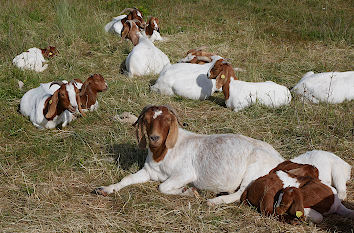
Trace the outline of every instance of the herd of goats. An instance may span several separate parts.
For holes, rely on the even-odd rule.
[[[142,169],[122,179],[119,183],[95,188],[94,193],[104,195],[110,194],[132,184],[143,183],[152,180],[161,182],[159,189],[162,193],[177,195],[198,195],[198,190],[208,190],[218,194],[216,198],[208,199],[207,204],[211,206],[224,203],[241,202],[254,206],[263,214],[278,216],[280,220],[295,223],[306,218],[318,224],[325,215],[334,213],[354,219],[354,211],[345,207],[341,201],[347,198],[346,185],[351,175],[351,166],[333,153],[317,150],[309,151],[289,161],[285,161],[277,151],[268,143],[241,135],[229,134],[203,135],[187,131],[182,126],[174,109],[164,105],[159,106],[149,105],[144,108],[134,124],[139,147],[148,149],[148,155]],[[253,83],[237,80],[235,73],[241,68],[233,68],[229,61],[218,55],[204,51],[204,48],[192,49],[177,64],[171,64],[168,56],[155,46],[154,42],[168,40],[160,36],[159,19],[153,16],[145,23],[141,12],[136,8],[127,8],[121,13],[128,12],[115,18],[104,27],[105,31],[121,35],[122,39],[129,39],[134,45],[125,62],[126,72],[129,77],[148,75],[160,75],[151,90],[166,95],[175,95],[197,100],[204,100],[217,91],[223,91],[226,106],[235,111],[239,111],[255,103],[274,108],[289,104],[291,100],[291,93],[288,88],[270,81]],[[43,84],[26,92],[20,101],[20,113],[29,118],[35,127],[52,129],[59,126],[64,127],[78,116],[98,108],[97,93],[107,90],[108,86],[101,74],[93,74],[83,82],[79,79],[58,81]],[[354,71],[347,72],[307,73],[291,91],[314,103],[325,102],[336,104],[354,99]],[[56,55],[56,48],[50,46],[44,49],[32,48],[13,58],[13,64],[20,68],[43,72],[48,66],[45,59]]]

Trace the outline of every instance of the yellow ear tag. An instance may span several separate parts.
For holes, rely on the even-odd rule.
[[[221,75],[221,79],[225,79],[225,75]]]
[[[49,51],[49,55],[52,55],[54,53],[50,52]]]
[[[52,98],[49,102],[49,104],[52,104]]]
[[[303,215],[302,211],[296,211],[296,217],[299,218]]]

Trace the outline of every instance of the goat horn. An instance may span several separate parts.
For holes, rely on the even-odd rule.
[[[119,13],[122,14],[127,11],[131,12],[138,9],[134,8],[126,8],[121,12]]]
[[[211,62],[212,61],[210,57],[204,56],[197,56],[196,58],[201,61],[207,62]]]
[[[49,89],[52,85],[56,84],[60,86],[64,84],[64,82],[60,81],[53,81],[50,85]]]

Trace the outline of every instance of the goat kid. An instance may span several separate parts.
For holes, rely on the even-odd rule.
[[[216,79],[216,88],[222,88],[225,98],[225,102],[226,106],[232,109],[237,112],[249,106],[258,102],[269,107],[278,107],[289,104],[291,100],[291,95],[289,90],[284,86],[275,83],[271,81],[262,82],[256,83],[240,81],[236,78],[234,71],[232,67],[229,63],[222,59],[220,59],[212,66],[208,72],[208,79]]]
[[[134,47],[132,51],[129,54],[125,62],[129,77],[135,76],[139,76],[151,74],[159,74],[165,66],[170,64],[169,58],[148,39],[143,36],[139,31],[135,21],[129,20],[123,25],[122,39],[128,38],[133,43]]]
[[[207,72],[213,64],[212,62],[201,65],[188,63],[179,63],[170,65],[165,67],[161,72],[157,81],[151,88],[152,91],[155,91],[165,95],[175,95],[182,96],[186,98],[198,100],[203,100],[207,98],[211,95],[216,91],[220,91],[216,87],[216,81],[207,78]],[[213,56],[214,61],[218,60],[221,57],[217,56]]]
[[[266,175],[259,178],[250,184],[247,188],[243,193],[241,197],[241,202],[246,202],[251,205],[256,207],[262,213],[266,215],[270,215],[274,213],[274,200],[277,194],[283,189],[287,187],[300,187],[306,183],[308,179],[307,178],[295,180],[297,176],[306,177],[311,177],[318,178],[318,169],[313,166],[294,163],[290,161],[284,161],[274,168]]]
[[[212,62],[213,59],[212,58],[213,56],[217,56],[215,54],[203,51],[204,47],[200,47],[202,48],[192,49],[191,49],[186,53],[186,57],[185,57],[178,61],[178,63],[187,63],[198,64],[202,64],[200,65],[207,63]]]
[[[147,25],[142,32],[142,35],[149,39],[152,42],[156,41],[155,40],[159,41],[163,41],[164,39],[161,37],[160,32],[159,22],[158,18],[154,17],[150,17],[150,18]]]
[[[342,216],[347,217],[354,219],[354,210],[349,209],[344,206],[341,202],[337,195],[336,189],[332,187],[322,183],[319,179],[313,178],[308,178],[309,180],[303,185],[299,187],[288,187],[283,190],[279,197],[277,205],[274,212],[278,215],[283,215],[286,213],[293,217],[300,217],[304,212],[304,217],[311,220],[315,223],[320,223],[323,219],[323,215],[334,214],[338,214]],[[300,177],[296,178],[300,180]]]
[[[267,143],[244,136],[231,134],[203,135],[193,133],[185,130],[179,127],[179,122],[175,111],[169,107],[163,106],[146,106],[143,110],[135,123],[138,142],[140,148],[145,148],[148,144],[148,154],[143,168],[136,173],[123,178],[119,183],[98,188],[94,190],[97,194],[108,195],[125,187],[132,184],[143,183],[151,180],[163,182],[159,185],[159,191],[165,194],[184,195],[189,195],[193,193],[192,189],[186,189],[185,186],[190,184],[199,189],[209,190],[216,193],[223,192],[233,192],[239,187],[238,195],[240,197],[245,188],[255,179],[266,174],[273,168],[283,160],[277,151]],[[214,203],[212,198],[209,202]]]
[[[25,116],[29,117],[31,121],[36,127],[41,128],[46,128],[51,129],[56,127],[60,123],[63,128],[74,119],[72,113],[74,113],[78,110],[83,114],[81,107],[81,103],[78,97],[79,90],[78,89],[73,82],[68,83],[58,82],[54,82],[50,85],[59,85],[59,88],[56,89],[52,95],[48,93],[50,88],[48,89],[43,88],[42,86],[32,89],[25,93],[21,100],[20,105],[20,112]]]
[[[48,47],[43,49],[35,48],[31,48],[25,52],[22,53],[16,56],[13,60],[13,64],[18,67],[18,68],[23,69],[33,70],[37,72],[41,72],[48,68],[48,64],[43,64],[46,62],[45,58],[50,58],[54,56],[57,52],[56,48],[52,46],[48,46]]]
[[[114,18],[113,19],[111,22],[105,25],[105,31],[108,32],[115,33],[119,35],[121,35],[124,23],[126,23],[127,20],[136,20],[137,22],[138,27],[143,28],[144,28],[146,23],[145,23],[141,12],[136,8],[126,8],[119,14],[122,14],[128,11],[129,11],[129,14],[127,15],[121,15]]]

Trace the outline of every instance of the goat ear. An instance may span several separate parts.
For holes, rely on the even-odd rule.
[[[143,121],[144,117],[143,116],[138,119],[138,120],[136,128],[136,135],[138,143],[138,147],[141,149],[145,149],[147,145],[147,143],[145,135],[145,126]]]
[[[178,135],[178,122],[176,116],[173,115],[173,119],[170,126],[168,134],[166,139],[165,144],[168,149],[170,149],[174,147],[177,141]]]
[[[219,72],[221,73],[216,77],[216,88],[219,89],[223,86],[224,82],[225,82],[226,76],[224,71]]]
[[[59,91],[61,89],[57,89],[59,90],[55,91],[51,98],[51,100],[49,102],[49,107],[48,111],[45,116],[48,120],[49,119],[53,118],[56,111],[57,105],[58,105],[59,97],[58,99]]]
[[[82,108],[82,104],[80,95],[80,91],[78,89],[78,92],[76,94],[76,99],[78,107],[78,109],[82,116],[84,117],[87,115],[83,112]]]
[[[122,41],[126,38],[130,30],[130,28],[128,24],[126,23],[124,23],[123,26],[121,34]]]

